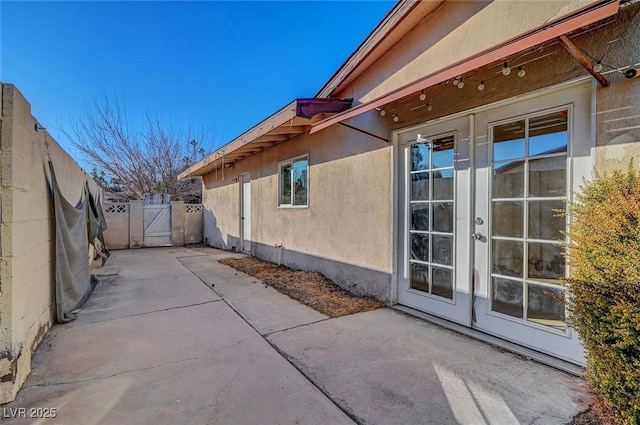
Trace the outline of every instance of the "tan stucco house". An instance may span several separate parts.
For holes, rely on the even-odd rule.
[[[371,295],[407,310],[424,313],[477,333],[581,366],[585,361],[577,334],[566,324],[562,280],[568,270],[558,242],[567,223],[554,210],[563,209],[595,169],[625,168],[631,158],[640,158],[640,78],[634,78],[640,63],[640,4],[635,1],[400,1],[312,99],[297,99],[184,172],[182,176],[204,176],[204,237],[210,246],[241,251],[295,268],[319,271],[353,292]]]

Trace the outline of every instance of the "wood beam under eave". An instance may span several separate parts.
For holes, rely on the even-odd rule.
[[[282,126],[270,131],[268,134],[271,135],[281,135],[296,134],[300,134],[306,131],[306,129],[310,127],[311,126],[303,126],[298,125],[290,127],[286,126]]]
[[[274,135],[266,134],[254,140],[254,141],[250,143],[256,145],[263,143],[280,141],[284,141],[289,139],[289,135]]]
[[[565,35],[561,35],[559,39],[561,43],[564,47],[594,78],[599,82],[602,87],[610,87],[610,82],[600,73],[595,71],[592,63],[586,55],[570,40]]]
[[[290,121],[288,122],[283,124],[283,126],[294,127],[299,126],[303,126],[311,124],[312,120],[312,119],[301,117],[295,117]],[[331,113],[327,115],[333,115]],[[324,115],[322,114],[316,114],[319,115]]]
[[[251,147],[255,147],[260,148],[269,147],[273,146],[276,142],[277,141],[272,141],[266,140],[268,141],[255,142],[248,146]]]

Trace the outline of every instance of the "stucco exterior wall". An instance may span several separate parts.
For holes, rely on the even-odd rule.
[[[398,43],[369,68],[357,79],[334,95],[340,97],[353,97],[356,103],[363,103],[372,100],[422,77],[435,72],[517,36],[588,4],[593,1],[557,0],[559,1],[505,1],[483,2],[458,1],[446,2],[426,17]]]
[[[602,172],[609,172],[615,169],[626,170],[631,160],[636,170],[640,169],[640,77],[628,79],[616,71],[609,71],[606,76],[612,82],[609,88],[597,88],[596,93],[595,111],[596,116],[595,139],[595,168]],[[638,54],[640,50],[640,2],[623,9],[614,25],[603,29],[602,33],[593,39],[592,44],[602,46],[599,51],[604,64],[625,64],[630,61],[640,62]]]
[[[640,169],[640,83],[639,79],[629,80],[622,79],[606,90],[599,89],[596,94],[596,129],[595,168],[601,172],[607,173],[615,169],[626,170],[632,160],[635,170]]]
[[[522,32],[529,25],[534,25],[553,10],[553,5],[571,7],[564,2],[495,2],[489,5],[470,2],[448,2],[413,29],[406,37],[338,96],[350,96],[365,101],[411,82],[430,73],[432,64],[434,69],[460,53],[460,58],[469,53],[469,48],[479,48],[495,37],[504,37],[517,31]],[[571,41],[588,54],[605,64],[603,73],[612,85],[603,89],[595,80],[593,145],[595,146],[594,165],[598,170],[606,172],[615,169],[625,169],[632,158],[637,166],[640,161],[640,78],[630,79],[611,67],[621,67],[623,71],[638,63],[637,53],[640,49],[640,4],[636,3],[620,9],[618,15],[582,34],[570,35]],[[531,52],[517,61],[525,63],[526,77],[517,78],[515,69],[509,77],[500,77],[487,82],[484,91],[477,90],[477,81],[468,81],[464,89],[460,90],[451,84],[435,90],[427,90],[428,99],[439,92],[433,104],[433,110],[398,108],[399,122],[394,122],[388,108],[385,118],[390,128],[399,129],[471,109],[581,77],[590,78],[584,68],[557,42],[537,52]],[[457,28],[449,35],[444,29],[434,30],[432,24],[435,18],[445,28],[462,24],[464,28]],[[520,19],[506,19],[505,13],[515,13],[514,7],[518,8],[517,16],[525,16],[530,20],[521,25]],[[483,22],[502,22],[490,31],[480,30]],[[483,72],[475,80],[491,77],[491,73]],[[445,56],[440,48],[447,47],[452,53]],[[485,15],[489,12],[493,14],[491,20]],[[443,39],[437,42],[432,39],[437,36]],[[377,114],[376,110],[366,114]]]
[[[313,135],[303,135],[236,163],[233,169],[225,171],[225,179],[212,173],[204,177],[205,235],[208,244],[228,249],[240,250],[240,198],[239,175],[251,173],[253,254],[271,261],[278,261],[278,250],[274,245],[283,245],[282,262],[289,266],[321,271],[347,288],[389,300],[393,298],[391,293],[392,253],[390,239],[392,232],[392,154],[386,143],[338,125],[334,125]],[[447,2],[429,16],[357,79],[333,95],[357,99],[355,103],[368,101],[414,81],[450,64],[517,35],[589,2]],[[462,91],[452,84],[435,88],[441,92],[431,111],[417,107],[416,99],[405,98],[391,104],[384,118],[375,110],[345,121],[351,125],[387,138],[390,131],[411,126],[515,97],[547,87],[581,78],[592,78],[559,42],[528,51],[518,62],[526,64],[526,77],[518,77],[516,69],[509,77],[487,78],[486,88],[480,91],[471,79]],[[603,170],[622,164],[625,168],[630,157],[640,158],[640,110],[640,77],[629,81],[616,71],[604,72],[612,85],[608,88],[597,88],[594,97],[594,165]],[[584,33],[569,35],[572,41],[591,55],[613,66],[628,66],[640,44],[640,3],[623,8],[618,15]],[[277,162],[309,153],[310,169],[309,190],[310,202],[308,209],[277,208]],[[481,71],[492,77],[501,71],[488,67]],[[394,121],[390,111],[399,113],[399,120]],[[488,23],[493,23],[490,31],[485,30]]]
[[[35,131],[36,120],[32,117],[30,104],[13,85],[2,84],[1,172],[1,214],[0,236],[1,246],[0,303],[0,403],[12,400],[29,373],[32,355],[53,322],[55,309],[55,224],[53,218],[53,208],[48,181],[47,150],[52,159],[61,191],[67,200],[74,202],[81,200],[83,187],[88,177],[73,160],[45,130]],[[96,189],[95,183],[91,180],[92,189]]]
[[[278,261],[278,250],[274,245],[282,245],[282,263],[291,267],[319,271],[351,291],[370,294],[385,300],[390,299],[391,251],[391,149],[389,144],[350,129],[338,126],[315,135],[302,135],[237,163],[233,169],[225,171],[225,179],[212,173],[204,177],[204,235],[208,244],[217,247],[239,250],[240,226],[240,189],[238,183],[242,174],[251,173],[251,217],[252,251],[256,256],[272,261]],[[305,154],[309,154],[309,208],[289,208],[277,206],[278,182],[278,162]],[[389,130],[382,130],[378,122],[359,122],[369,130],[385,136]]]
[[[204,208],[203,223],[203,235],[205,244],[222,249],[240,251],[240,188],[237,170],[244,164],[239,163],[237,169],[232,173],[227,172],[223,179],[221,171],[208,174],[203,177],[203,204]]]

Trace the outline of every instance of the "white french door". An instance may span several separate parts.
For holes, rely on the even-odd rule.
[[[485,112],[476,114],[475,185],[474,265],[477,275],[474,291],[474,327],[514,342],[578,364],[584,364],[583,350],[576,334],[566,323],[565,292],[562,279],[567,276],[567,267],[560,241],[564,241],[567,218],[561,215],[572,195],[590,172],[591,164],[590,139],[590,84],[581,83],[570,87]]]
[[[397,295],[399,303],[479,330],[577,364],[584,364],[583,351],[575,331],[567,326],[563,279],[568,271],[560,242],[568,219],[560,215],[592,168],[591,137],[591,83],[583,81],[541,91],[463,116],[399,131],[397,135],[398,173],[398,226]]]
[[[405,305],[443,317],[468,326],[471,318],[471,301],[468,275],[470,256],[466,245],[469,234],[469,200],[470,196],[469,143],[469,119],[465,117],[412,129],[399,134],[399,214],[401,224],[398,241],[400,254],[398,272],[398,302]]]

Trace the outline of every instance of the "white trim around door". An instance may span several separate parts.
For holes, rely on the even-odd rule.
[[[591,98],[592,86],[588,80],[579,80],[422,125],[400,130],[393,134],[394,146],[397,211],[394,229],[396,246],[395,271],[398,303],[484,332],[578,365],[584,365],[583,350],[575,331],[567,326],[562,280],[569,273],[559,245],[567,219],[555,217],[555,210],[564,209],[582,182],[591,173]]]

